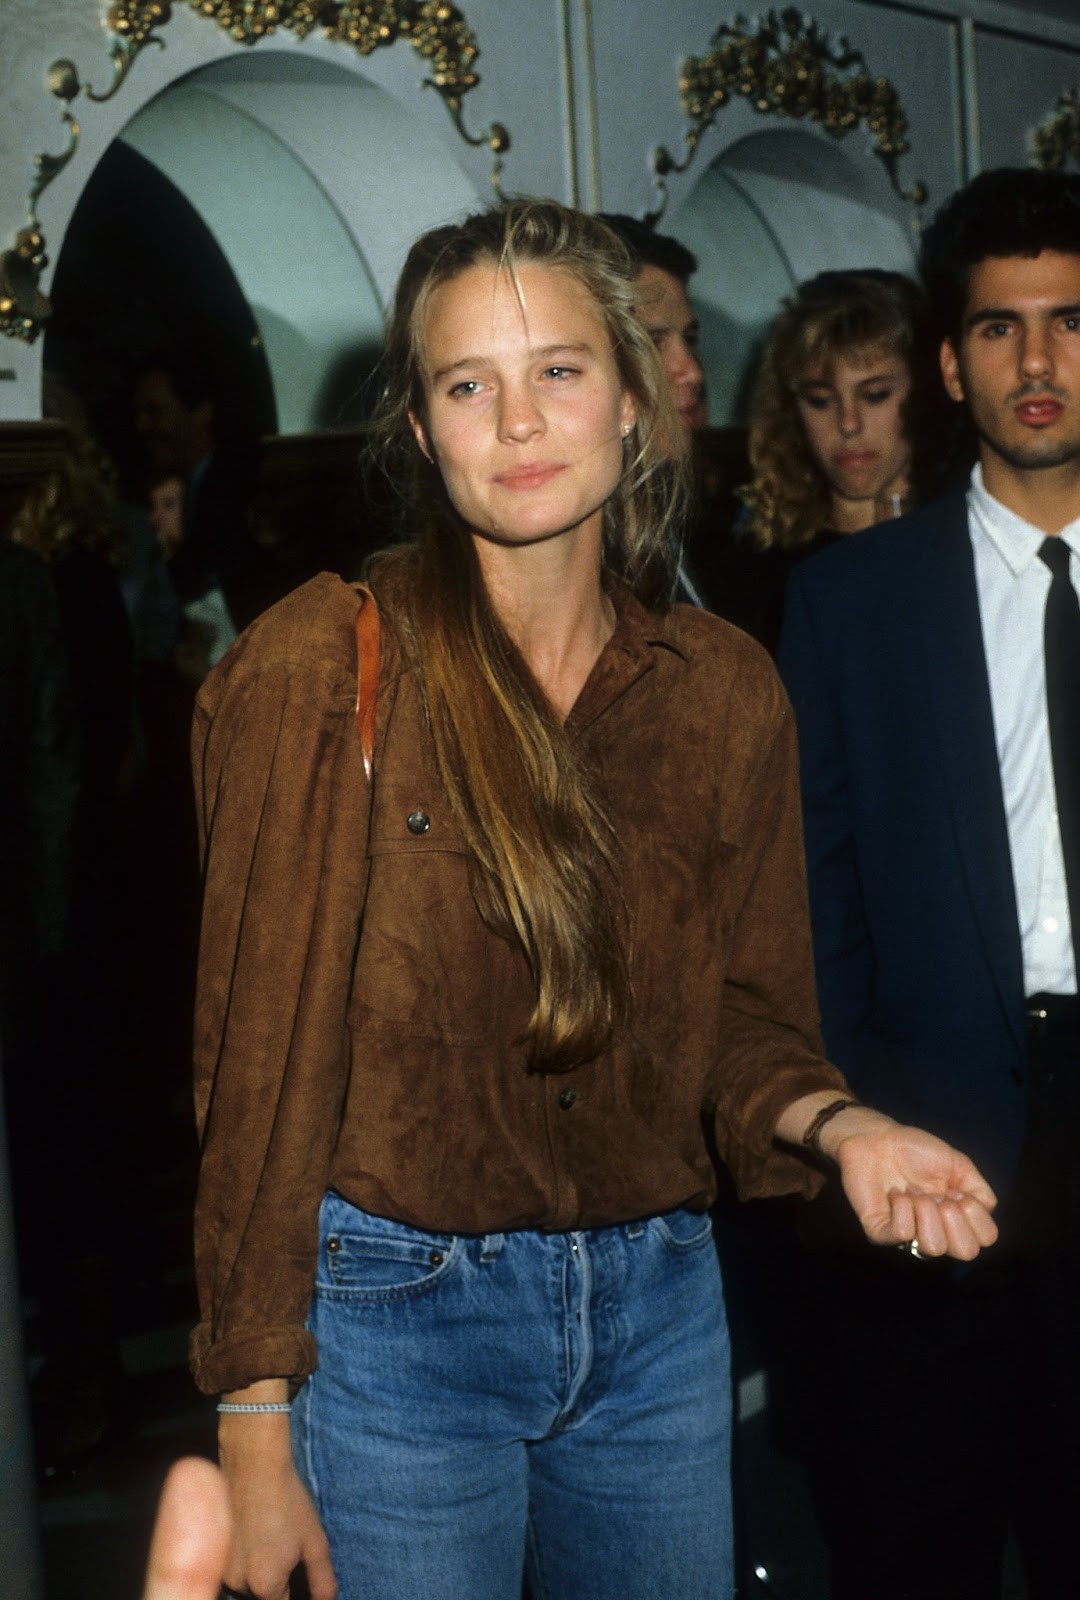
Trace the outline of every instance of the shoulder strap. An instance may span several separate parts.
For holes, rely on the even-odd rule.
[[[370,782],[372,776],[376,720],[376,708],[380,661],[380,635],[378,609],[374,595],[365,586],[357,586],[360,597],[360,608],[356,617],[357,659],[357,684],[356,719],[365,771]]]

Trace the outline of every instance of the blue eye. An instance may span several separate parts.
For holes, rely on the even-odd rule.
[[[469,396],[478,393],[481,386],[478,380],[462,380],[452,386],[448,393],[452,396],[463,395]]]
[[[573,376],[577,374],[578,369],[563,365],[554,365],[544,370],[546,371],[544,375],[560,379]]]

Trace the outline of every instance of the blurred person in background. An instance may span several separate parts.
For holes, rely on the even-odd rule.
[[[824,272],[800,286],[772,324],[757,373],[750,410],[749,453],[752,478],[741,493],[749,514],[741,526],[723,612],[776,651],[788,574],[794,566],[842,538],[900,514],[939,490],[944,442],[951,432],[922,290],[906,275],[875,269]]]

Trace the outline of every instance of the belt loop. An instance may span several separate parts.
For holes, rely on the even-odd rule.
[[[505,1236],[502,1232],[483,1236],[481,1240],[480,1255],[480,1262],[489,1262],[495,1259],[502,1251],[505,1241]]]

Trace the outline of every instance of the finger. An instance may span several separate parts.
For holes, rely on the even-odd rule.
[[[950,1201],[941,1206],[940,1215],[945,1234],[947,1255],[956,1260],[971,1261],[980,1253],[981,1245],[970,1219],[961,1206]]]
[[[928,1222],[920,1216],[920,1226],[927,1237],[920,1236],[920,1250],[929,1255],[944,1253],[955,1259],[967,1261],[973,1260],[984,1246],[993,1243],[997,1236],[997,1228],[989,1214],[977,1201],[967,1198],[961,1202],[946,1200],[936,1207],[936,1217],[944,1236],[944,1252],[937,1251],[932,1217]]]
[[[951,1151],[953,1158],[952,1167],[948,1175],[949,1181],[946,1193],[951,1198],[972,1198],[976,1200],[988,1210],[995,1209],[998,1197],[974,1164],[967,1157],[956,1151]]]
[[[255,1600],[290,1600],[290,1579],[288,1573],[283,1579],[271,1573],[260,1572],[256,1562],[249,1565],[246,1577],[233,1580],[226,1576],[226,1588],[242,1596],[253,1596]]]
[[[311,1600],[337,1600],[338,1586],[332,1565],[328,1546],[323,1551],[308,1554],[305,1565]]]
[[[981,1247],[986,1247],[995,1243],[999,1235],[998,1225],[988,1210],[979,1202],[972,1198],[967,1198],[961,1202],[961,1207]]]
[[[876,1233],[870,1235],[880,1243],[902,1244],[912,1240],[916,1233],[914,1198],[908,1191],[895,1189],[889,1192],[889,1210],[884,1224]]]
[[[965,1199],[956,1206],[956,1215],[963,1220],[963,1228],[968,1231],[976,1249],[971,1255],[963,1259],[971,1259],[976,1251],[993,1244],[998,1236],[998,1228],[990,1214],[974,1199]],[[963,1237],[963,1230],[958,1226],[958,1237]]]
[[[943,1216],[944,1211],[952,1203],[940,1202],[931,1196],[919,1196],[914,1200],[915,1224],[914,1238],[921,1253],[926,1256],[937,1257],[947,1253],[949,1243]]]
[[[162,1492],[150,1550],[143,1600],[216,1600],[228,1558],[232,1526],[227,1489],[220,1471],[208,1461],[191,1457],[177,1462],[169,1472]]]

